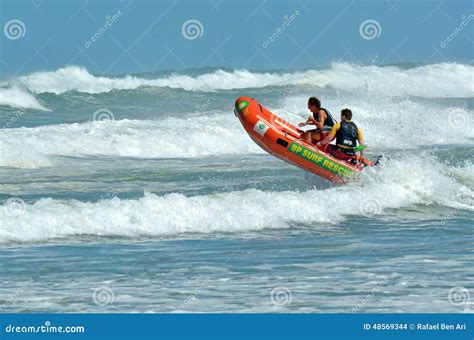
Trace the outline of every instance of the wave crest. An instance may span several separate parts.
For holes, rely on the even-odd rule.
[[[472,81],[474,75],[474,66],[454,63],[447,63],[435,64],[405,69],[393,66],[364,66],[345,63],[333,63],[329,69],[288,72],[253,72],[242,69],[237,69],[232,71],[216,70],[212,72],[196,76],[192,74],[173,74],[159,78],[147,79],[134,76],[117,77],[95,76],[89,73],[85,68],[78,66],[70,66],[47,72],[37,72],[17,79],[33,93],[51,93],[60,94],[70,91],[74,91],[86,93],[102,93],[114,90],[136,89],[142,86],[161,87],[166,87],[191,91],[209,91],[254,88],[261,88],[271,86],[309,86],[328,87],[338,90],[365,92],[370,91],[389,96],[396,95],[411,95],[425,97],[468,97],[474,94],[474,85]]]
[[[46,107],[42,105],[34,95],[18,86],[8,87],[0,88],[0,105],[9,106],[14,108],[25,109],[34,109],[44,111],[49,111]]]
[[[361,183],[324,190],[310,190],[306,192],[283,191],[279,192],[252,189],[189,197],[177,193],[160,196],[148,193],[139,199],[126,199],[114,198],[96,202],[83,202],[75,200],[58,200],[43,198],[32,204],[25,204],[19,215],[13,218],[7,209],[0,209],[0,243],[40,241],[84,235],[137,237],[144,236],[152,237],[171,236],[187,233],[241,232],[271,228],[285,228],[299,224],[306,224],[308,228],[339,228],[338,223],[352,216],[365,216],[370,218],[376,215],[394,214],[388,210],[410,207],[416,204],[447,206],[445,214],[432,210],[441,225],[454,215],[449,209],[473,211],[474,191],[447,174],[447,168],[441,164],[429,166],[430,159],[421,159],[417,157],[402,160],[395,160],[386,166],[363,176]],[[368,216],[366,204],[377,203]]]
[[[194,117],[185,119],[169,118],[157,121],[134,121],[130,120],[110,121],[96,121],[79,124],[72,124],[50,125],[31,128],[5,129],[0,129],[0,149],[4,150],[0,162],[0,166],[31,168],[52,165],[49,156],[106,156],[149,158],[188,158],[215,155],[260,153],[261,151],[242,130],[234,116],[228,115],[224,117]]]

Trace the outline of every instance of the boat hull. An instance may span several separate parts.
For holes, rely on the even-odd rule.
[[[330,181],[338,183],[344,183],[354,178],[354,176],[362,170],[344,161],[338,160],[327,153],[302,140],[302,135],[303,131],[272,113],[253,99],[248,97],[239,97],[235,103],[235,113],[246,131],[254,142],[270,154],[305,170],[313,173]]]

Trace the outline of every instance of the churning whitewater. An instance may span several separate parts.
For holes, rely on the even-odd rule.
[[[131,76],[103,76],[93,75],[85,68],[78,66],[69,66],[53,71],[42,71],[4,81],[0,85],[0,105],[41,110],[47,110],[36,98],[35,94],[49,93],[59,95],[71,92],[98,94],[121,90],[134,90],[144,87],[168,88],[199,92],[213,92],[221,90],[250,89],[270,87],[311,86],[361,94],[367,92],[388,96],[414,96],[431,98],[442,97],[472,97],[474,93],[473,75],[474,66],[454,63],[444,63],[405,68],[394,66],[379,67],[375,66],[363,66],[346,63],[333,63],[330,68],[322,70],[310,70],[291,72],[256,72],[243,69],[235,70],[216,69],[208,73],[200,74],[196,71],[171,73],[166,75],[147,74]]]
[[[175,236],[190,233],[244,232],[270,228],[290,228],[293,224],[334,228],[352,216],[360,214],[362,200],[369,202],[369,214],[381,219],[399,209],[416,209],[428,219],[437,216],[436,207],[455,209],[471,215],[473,209],[472,146],[474,139],[473,82],[474,68],[470,65],[449,63],[418,66],[364,66],[334,62],[328,69],[287,72],[210,69],[197,75],[195,71],[119,76],[92,75],[82,66],[69,66],[53,71],[43,71],[3,81],[0,90],[3,128],[0,132],[2,183],[2,194],[6,199],[12,195],[21,196],[21,206],[13,206],[6,200],[1,215],[0,243],[70,239],[82,235],[137,237]],[[257,97],[282,118],[296,124],[306,116],[306,97],[316,94],[324,99],[324,105],[335,112],[345,107],[352,107],[359,125],[364,129],[369,155],[389,154],[392,158],[379,168],[367,170],[359,182],[345,187],[325,187],[306,174],[274,159],[266,166],[269,157],[249,139],[232,113],[232,101],[240,92]],[[284,169],[307,183],[307,191],[299,184],[291,191],[293,181],[278,172],[266,187],[252,187],[249,170],[264,172],[269,166]],[[211,162],[220,161],[234,177],[232,187],[223,182],[207,193],[203,187],[223,170],[193,168],[193,162]],[[126,171],[121,167],[124,161],[151,165],[140,170],[135,179],[142,183],[142,187],[122,185],[123,176],[114,180],[114,174]],[[42,182],[27,182],[24,190],[15,190],[21,173],[29,169],[44,177]],[[173,176],[160,163],[175,159],[189,165]],[[88,164],[86,194],[73,194],[80,188],[72,182],[85,180],[80,173],[84,163]],[[145,174],[154,172],[166,179],[171,183],[163,190]],[[99,157],[108,159],[105,170],[110,176],[105,179],[95,174],[105,171]],[[95,119],[94,112],[107,112],[107,119]],[[258,157],[245,164],[238,159],[253,156]],[[23,211],[12,220],[11,211],[19,208]],[[60,198],[52,190],[65,192]],[[51,177],[61,178],[54,183]]]
[[[293,223],[325,225],[317,228],[337,228],[337,224],[352,215],[360,214],[360,201],[368,203],[366,214],[378,217],[390,209],[412,207],[416,205],[432,205],[474,213],[474,182],[472,176],[472,164],[456,167],[441,165],[431,168],[426,165],[437,160],[431,156],[420,160],[411,157],[403,161],[395,161],[378,173],[368,174],[361,183],[318,191],[314,189],[305,192],[267,191],[252,189],[187,197],[176,193],[159,196],[155,194],[145,193],[142,199],[123,199],[113,197],[94,202],[81,202],[77,200],[59,200],[46,198],[18,207],[11,203],[0,211],[2,226],[0,233],[0,243],[34,241],[44,241],[84,235],[137,237],[144,236],[178,236],[183,233],[208,233],[249,231],[270,228],[289,228]],[[17,218],[10,218],[14,209],[23,209]],[[431,212],[429,218],[439,217],[439,213]],[[330,207],[341,207],[336,210]]]
[[[0,81],[0,248],[10,269],[2,277],[2,287],[14,287],[18,281],[28,281],[28,289],[20,298],[27,311],[102,312],[83,287],[112,286],[117,296],[113,311],[154,311],[154,305],[166,306],[159,312],[188,311],[276,312],[266,299],[276,285],[292,290],[295,302],[277,311],[320,312],[348,312],[355,308],[363,312],[460,311],[442,299],[454,284],[468,282],[470,262],[466,254],[472,250],[472,224],[474,214],[474,66],[456,63],[418,65],[365,66],[338,62],[325,69],[290,71],[258,71],[223,69],[192,70],[124,75],[97,75],[80,66],[66,66]],[[384,155],[382,165],[365,169],[358,180],[339,187],[267,154],[251,140],[233,113],[234,100],[241,96],[253,97],[280,117],[296,125],[308,118],[307,99],[316,95],[337,119],[342,108],[352,108],[355,123],[363,130],[369,159]],[[206,298],[207,304],[181,303],[187,299],[178,293],[206,282],[214,294]],[[383,304],[366,302],[363,297],[381,281],[385,288]],[[76,296],[88,294],[72,303],[48,288],[59,285]],[[133,281],[121,281],[120,268],[126,268]],[[30,283],[31,269],[46,267],[55,271],[39,271]],[[4,305],[7,312],[25,311],[22,306]],[[414,295],[405,302],[407,290]]]

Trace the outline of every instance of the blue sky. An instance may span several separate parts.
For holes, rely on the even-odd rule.
[[[217,0],[185,1],[118,0],[114,1],[74,0],[69,1],[51,0],[1,0],[0,19],[3,30],[0,39],[0,77],[26,74],[39,70],[53,70],[68,65],[82,65],[95,74],[114,74],[146,72],[160,70],[195,68],[210,66],[255,69],[295,69],[325,67],[333,61],[348,61],[367,64],[383,64],[405,62],[474,62],[474,21],[468,17],[474,14],[474,2],[469,0],[437,1],[399,1],[395,0],[379,1],[221,1]],[[182,31],[183,24],[190,20],[197,21],[197,35],[187,40]],[[20,34],[11,38],[13,33],[6,33],[7,23],[17,19],[25,26],[20,28]],[[368,20],[373,26],[375,35],[361,35],[361,24]],[[461,25],[462,30],[449,41],[445,40]],[[95,42],[89,41],[93,35],[99,35]],[[115,19],[107,25],[107,17]],[[268,38],[273,35],[274,39],[269,43]],[[100,32],[104,26],[108,30]]]

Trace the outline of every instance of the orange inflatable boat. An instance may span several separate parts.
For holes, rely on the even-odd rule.
[[[303,131],[286,121],[278,117],[261,105],[254,99],[247,97],[239,97],[235,103],[235,113],[246,131],[256,144],[269,153],[281,159],[333,182],[344,183],[355,178],[354,176],[361,172],[362,166],[353,165],[345,161],[339,160],[322,150],[318,149],[313,145],[302,140],[302,135]]]

